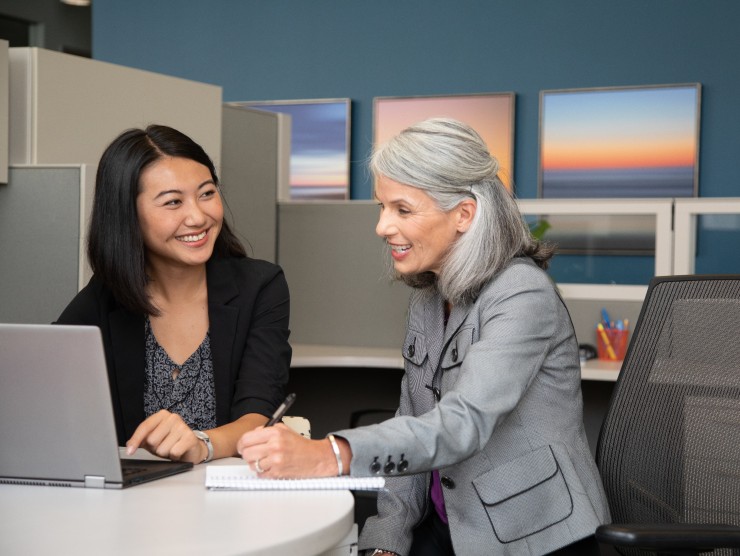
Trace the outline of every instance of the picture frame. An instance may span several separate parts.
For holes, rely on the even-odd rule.
[[[609,87],[596,88],[543,90],[540,95],[538,196],[542,198],[653,198],[692,197],[698,194],[701,87],[699,83]],[[583,217],[551,216],[546,218],[550,228],[545,238],[557,245],[559,254],[654,256],[654,237],[651,223],[637,217],[589,221]]]
[[[701,85],[697,83],[547,90],[540,91],[539,160],[538,196],[543,198],[625,198],[693,197],[698,194]]]
[[[311,201],[346,200],[350,198],[351,99],[347,98],[324,98],[316,99],[247,101],[230,102],[229,105],[290,115],[291,121],[291,145],[290,153],[289,201]]]
[[[434,117],[448,117],[458,119],[473,127],[481,136],[488,146],[490,151],[499,161],[500,167],[499,176],[510,191],[514,190],[514,154],[515,94],[511,92],[500,92],[496,93],[482,93],[443,95],[395,96],[375,97],[373,101],[373,147],[383,143],[404,129],[423,120]]]

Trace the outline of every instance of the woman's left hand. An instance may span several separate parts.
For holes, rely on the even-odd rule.
[[[301,436],[283,424],[278,424],[271,427],[261,427],[244,434],[237,443],[237,451],[253,470],[264,478],[290,478],[335,476],[337,472],[336,460],[328,440],[311,440]]]
[[[187,461],[195,464],[200,463],[205,459],[208,450],[203,441],[198,438],[180,416],[165,410],[160,410],[141,423],[126,444],[128,454],[132,454],[139,447],[143,448],[157,456],[177,461]]]

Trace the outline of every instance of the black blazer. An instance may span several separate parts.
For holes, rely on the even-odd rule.
[[[255,413],[270,416],[284,399],[284,388],[288,380],[291,352],[289,344],[289,290],[281,268],[265,261],[245,258],[213,258],[207,264],[207,279],[209,326],[214,372],[216,403],[216,419],[219,426],[229,423],[247,413]],[[120,306],[106,286],[93,277],[71,302],[57,320],[56,324],[77,324],[98,326],[101,330],[104,344],[119,445],[124,445],[144,418],[145,346],[144,316],[134,314]]]

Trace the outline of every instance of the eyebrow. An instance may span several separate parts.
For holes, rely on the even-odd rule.
[[[170,194],[182,194],[182,190],[176,189],[172,189],[168,190],[165,190],[158,193],[153,199],[157,199],[163,196]],[[216,185],[212,179],[208,179],[200,184],[197,188],[197,191],[208,185]]]

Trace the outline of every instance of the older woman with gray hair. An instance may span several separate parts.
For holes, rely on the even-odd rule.
[[[597,526],[610,520],[607,503],[583,426],[578,346],[568,311],[545,271],[553,249],[532,237],[513,198],[498,176],[499,166],[478,134],[465,123],[439,117],[409,127],[375,151],[370,164],[376,180],[375,195],[381,211],[375,232],[386,241],[396,276],[413,287],[403,348],[405,367],[397,415],[381,424],[336,432],[321,440],[305,440],[283,426],[258,429],[243,435],[237,446],[242,457],[266,477],[297,477],[348,474],[355,476],[385,475],[388,488],[378,496],[378,515],[367,520],[359,544],[369,554],[429,555],[534,554],[598,554],[594,533]]]

